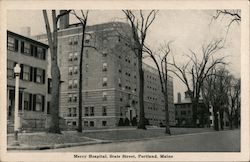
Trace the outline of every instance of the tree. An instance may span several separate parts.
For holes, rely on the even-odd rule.
[[[87,22],[88,16],[88,12],[87,10],[85,14],[82,9],[81,11],[81,16],[83,17],[78,16],[75,11],[72,12],[73,14],[79,21],[82,26],[82,31],[81,48],[80,53],[79,70],[79,85],[78,94],[79,98],[78,107],[78,127],[77,131],[80,132],[82,132],[82,105],[83,103],[82,98],[82,94],[83,86],[82,88],[83,74],[82,75],[83,67],[83,55],[84,47],[85,33]]]
[[[143,51],[145,48],[145,42],[148,30],[154,21],[156,17],[157,11],[155,10],[151,10],[146,16],[144,15],[142,10],[140,10],[138,16],[136,15],[135,11],[127,10],[122,10],[125,15],[131,27],[133,38],[133,42],[134,46],[132,47],[135,52],[135,54],[137,57],[138,62],[139,80],[139,105],[140,113],[139,118],[138,129],[146,129],[145,124],[144,101],[144,75],[142,67]]]
[[[226,17],[229,21],[227,24],[227,28],[229,29],[232,24],[236,22],[236,23],[240,24],[239,23],[241,20],[241,11],[239,10],[228,10],[224,9],[226,10],[216,10],[216,12],[214,16],[213,15],[213,20],[219,20],[217,19]]]
[[[224,58],[226,57],[220,57],[214,58],[215,54],[221,49],[224,47],[221,44],[221,40],[217,40],[215,41],[211,41],[208,45],[204,45],[202,46],[201,55],[201,59],[198,58],[198,53],[194,52],[195,51],[190,50],[191,55],[192,56],[188,55],[189,61],[182,66],[177,65],[173,56],[173,63],[169,63],[169,65],[173,68],[169,70],[169,71],[176,75],[185,85],[188,91],[189,95],[191,99],[192,105],[193,117],[192,115],[193,121],[193,126],[197,127],[197,109],[199,102],[200,98],[201,88],[203,84],[205,78],[207,77],[211,70],[219,65],[224,64]]]
[[[211,106],[213,108],[214,120],[214,129],[218,131],[219,129],[219,125],[220,125],[220,129],[224,130],[224,123],[223,123],[225,108],[227,107],[228,99],[228,93],[230,85],[230,81],[231,77],[228,71],[224,68],[217,69],[213,68],[213,69],[210,73],[204,80],[204,82],[202,88],[202,95],[204,102],[208,109]],[[218,113],[220,116],[220,123],[218,121]]]
[[[60,80],[60,71],[58,65],[57,58],[58,52],[57,54],[58,42],[58,29],[57,24],[59,20],[63,15],[67,14],[71,11],[70,10],[59,12],[61,13],[57,15],[55,10],[52,10],[52,21],[53,31],[51,32],[50,26],[48,18],[47,11],[43,9],[43,13],[48,40],[51,56],[51,74],[52,78],[51,103],[51,108],[52,106],[51,113],[51,121],[50,125],[48,129],[48,132],[53,133],[61,133],[59,123],[59,100]]]
[[[232,76],[230,80],[229,91],[229,95],[228,93],[229,100],[228,104],[229,106],[227,112],[229,116],[230,128],[231,130],[233,127],[233,123],[234,123],[236,128],[238,128],[239,123],[240,111],[240,79],[237,79],[233,77]]]
[[[170,42],[166,45],[161,47],[160,52],[162,56],[162,58],[160,58],[160,63],[158,62],[156,57],[157,55],[153,53],[150,49],[145,46],[145,52],[149,54],[150,58],[151,57],[155,64],[157,68],[160,80],[161,88],[162,92],[164,96],[165,104],[165,124],[166,126],[165,133],[170,134],[171,134],[170,130],[169,121],[169,117],[168,100],[168,66],[167,57],[170,52]]]

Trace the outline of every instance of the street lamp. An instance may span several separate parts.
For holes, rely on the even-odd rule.
[[[19,98],[19,78],[21,70],[20,65],[18,64],[16,64],[15,68],[14,66],[15,82],[15,106],[14,121],[14,137],[15,137],[13,145],[17,146],[19,145],[18,136],[18,131],[20,124],[20,117],[18,115]]]

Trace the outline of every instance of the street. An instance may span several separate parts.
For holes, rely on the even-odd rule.
[[[43,151],[52,152],[240,152],[240,130],[231,130],[229,131],[211,132],[190,134],[173,136],[169,137],[165,137],[161,139],[155,139],[142,141],[130,142],[125,142],[105,144],[89,145],[82,146],[48,150],[40,150],[39,152]]]

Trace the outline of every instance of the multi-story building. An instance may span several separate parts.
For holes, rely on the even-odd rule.
[[[48,45],[42,43],[27,37],[18,34],[7,30],[7,106],[8,104],[7,112],[8,122],[10,126],[13,121],[14,116],[15,94],[15,85],[14,68],[16,64],[19,64],[21,68],[20,78],[19,85],[20,85],[19,92],[19,112],[21,119],[21,124],[23,129],[45,129],[47,106],[46,107],[47,97],[47,67],[48,63],[46,57],[47,59],[47,53]]]
[[[131,121],[134,117],[138,119],[139,110],[138,105],[138,82],[137,59],[134,53],[124,39],[121,38],[117,31],[121,29],[126,29],[121,31],[129,33],[130,26],[125,23],[112,22],[98,25],[87,26],[86,31],[85,44],[83,62],[83,98],[83,127],[113,127],[118,125],[120,118],[124,119],[127,118]],[[58,58],[62,81],[60,95],[60,114],[66,121],[67,125],[76,127],[78,119],[78,102],[79,98],[78,94],[79,78],[79,57],[82,37],[81,24],[74,24],[70,25],[68,21],[69,17],[65,15],[60,22],[60,29],[58,32]],[[146,75],[156,78],[145,84],[145,116],[150,119],[150,124],[158,125],[164,122],[164,118],[162,98],[159,87],[154,84],[158,81],[160,83],[157,74],[153,68],[147,66],[144,70]],[[169,103],[173,109],[173,83],[170,79],[170,94]],[[154,87],[156,96],[151,96],[158,99],[158,101],[147,98],[152,90],[149,86]],[[47,42],[46,35],[40,35],[35,37],[41,41]],[[153,110],[149,109],[153,105],[157,108]],[[172,119],[174,124],[174,113]]]
[[[192,117],[193,115],[191,98],[186,90],[184,100],[181,100],[181,95],[182,94],[178,93],[178,98],[177,103],[173,104],[175,105],[175,113],[176,125],[179,126],[192,126]],[[209,116],[209,111],[204,104],[201,98],[199,101],[199,103],[197,109],[198,125],[202,124],[206,126],[208,126],[210,125]]]
[[[146,64],[143,64],[144,74],[145,79],[144,82],[144,98],[145,116],[149,121],[150,124],[155,125],[165,125],[165,103],[164,96],[162,93],[161,84],[160,86],[160,81],[157,69],[154,68]],[[175,125],[175,113],[173,101],[173,78],[169,76],[168,77],[168,101],[169,117],[169,121],[171,126]]]

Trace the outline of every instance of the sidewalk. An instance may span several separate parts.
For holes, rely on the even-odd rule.
[[[122,128],[117,128],[98,130],[83,130],[83,133],[79,133],[75,131],[63,131],[62,134],[52,134],[43,132],[29,133],[20,133],[19,138],[20,146],[10,146],[14,139],[14,134],[8,134],[8,141],[7,139],[8,146],[7,150],[32,150],[53,149],[67,147],[89,145],[107,143],[133,141],[154,139],[157,138],[163,138],[170,135],[164,134],[165,128],[158,128],[150,127],[145,130],[138,129],[134,127]],[[171,128],[171,132],[173,136],[175,135],[196,133],[209,132],[215,131],[210,128]]]

